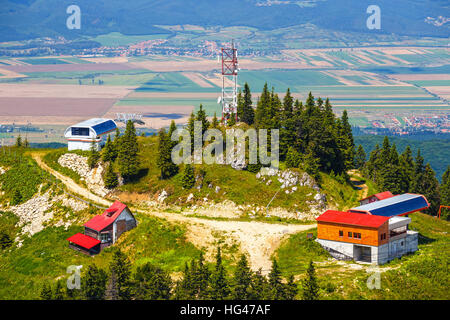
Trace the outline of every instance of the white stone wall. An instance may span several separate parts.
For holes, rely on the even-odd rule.
[[[91,146],[92,142],[76,141],[68,141],[68,151],[77,150],[89,151],[91,148]],[[97,152],[98,150],[99,152],[100,148],[99,143],[96,143]]]

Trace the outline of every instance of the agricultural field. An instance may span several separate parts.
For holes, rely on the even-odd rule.
[[[0,57],[0,124],[27,124],[65,126],[88,117],[105,117],[114,118],[120,112],[142,114],[146,123],[144,127],[156,129],[168,125],[172,119],[179,124],[185,123],[191,112],[202,104],[209,116],[222,113],[217,99],[221,94],[222,81],[218,61],[215,56],[209,57],[148,55],[144,56],[51,56],[27,58]],[[294,97],[304,101],[310,91],[316,97],[329,98],[337,114],[347,108],[352,124],[360,126],[369,126],[372,121],[394,117],[400,124],[405,123],[404,117],[412,114],[431,115],[448,115],[450,91],[450,56],[448,47],[373,47],[302,49],[287,49],[273,56],[258,57],[240,56],[239,89],[247,82],[251,88],[255,105],[259,94],[266,83],[282,96],[289,87]],[[167,37],[167,34],[147,36],[124,36],[115,32],[95,38],[105,45],[131,45]],[[225,31],[185,25],[179,27],[191,36],[196,34],[200,41],[206,41],[216,33]],[[247,28],[228,28],[226,32],[232,38],[242,31],[247,36],[257,31]],[[236,37],[238,48],[243,40]],[[203,39],[205,32],[209,36]]]

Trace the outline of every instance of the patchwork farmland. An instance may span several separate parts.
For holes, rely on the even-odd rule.
[[[185,123],[191,112],[202,103],[209,116],[220,113],[220,107],[217,101],[221,88],[221,80],[218,62],[215,58],[193,57],[143,56],[139,57],[51,56],[35,58],[0,58],[0,124],[31,124],[62,129],[67,125],[87,117],[102,116],[114,118],[118,112],[142,114],[146,127],[155,129],[167,125],[173,120],[180,124]],[[281,55],[268,58],[241,57],[238,84],[241,88],[246,81],[252,89],[254,104],[265,82],[282,96],[288,87],[296,98],[304,100],[310,90],[315,97],[329,98],[337,112],[347,109],[354,125],[367,126],[375,119],[383,118],[388,113],[403,124],[405,115],[418,114],[448,114],[450,93],[450,53],[448,48],[420,47],[371,47],[347,49],[296,49],[284,50]],[[61,131],[47,138],[60,140]],[[115,39],[103,39],[110,42]]]

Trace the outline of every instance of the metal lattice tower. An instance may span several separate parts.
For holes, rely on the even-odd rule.
[[[221,98],[222,108],[222,120],[226,122],[230,118],[231,114],[235,115],[237,122],[237,81],[238,67],[237,50],[234,46],[234,41],[232,41],[231,47],[221,49],[222,65],[222,94]]]

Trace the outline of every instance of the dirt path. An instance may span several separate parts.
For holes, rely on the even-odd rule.
[[[359,178],[361,180],[356,180],[351,178],[351,180],[350,180],[354,186],[358,189],[360,193],[359,195],[359,199],[363,199],[367,197],[368,195],[368,187],[365,182],[365,178],[361,176],[361,174],[355,170],[349,170],[348,173],[355,176]]]
[[[290,235],[296,233],[316,227],[316,224],[303,225],[295,224],[282,224],[258,222],[212,220],[186,216],[179,214],[130,208],[132,211],[147,214],[161,218],[171,222],[186,224],[188,230],[187,235],[188,240],[198,247],[205,248],[207,252],[206,257],[214,257],[215,248],[218,238],[225,239],[225,243],[231,245],[234,243],[239,243],[241,251],[248,254],[250,264],[253,270],[262,269],[262,273],[268,273],[271,266],[271,257],[282,241]],[[66,187],[72,192],[99,204],[109,206],[112,202],[104,199],[92,193],[84,187],[79,185],[69,177],[65,176],[51,168],[42,161],[41,154],[37,153],[30,154],[35,159],[39,166],[63,182]]]

